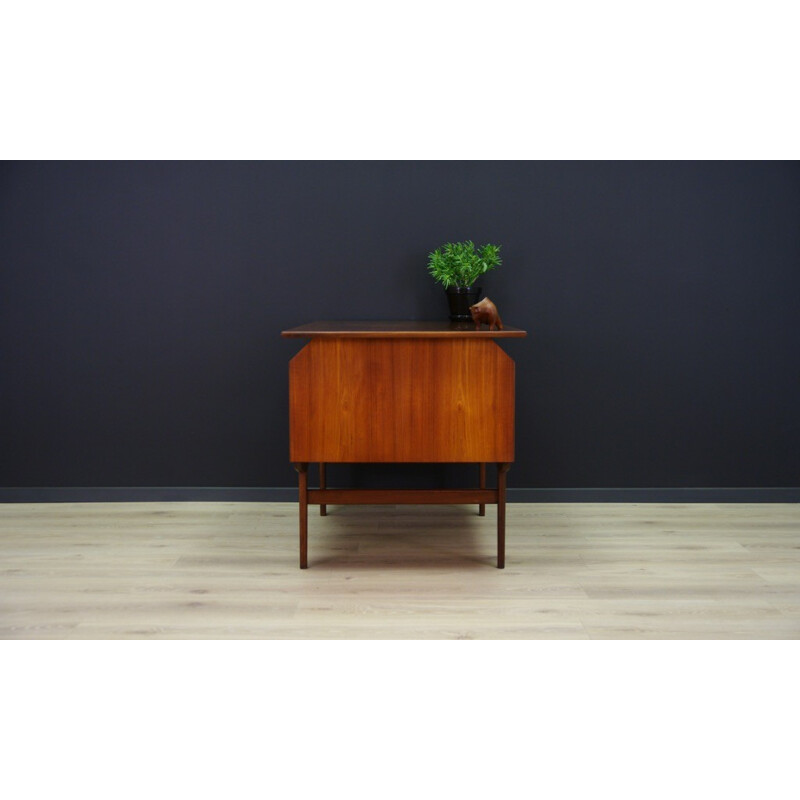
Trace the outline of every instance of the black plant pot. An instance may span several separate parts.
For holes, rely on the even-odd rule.
[[[471,320],[471,315],[469,309],[470,306],[478,302],[482,291],[481,287],[469,286],[471,287],[450,287],[445,290],[447,295],[450,313],[450,319],[453,321],[467,321]]]

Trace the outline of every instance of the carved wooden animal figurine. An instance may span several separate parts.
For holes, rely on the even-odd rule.
[[[503,325],[495,304],[487,297],[486,297],[478,303],[470,306],[470,313],[475,324],[475,329],[479,330],[483,322],[487,323],[490,331],[496,328],[503,331]]]

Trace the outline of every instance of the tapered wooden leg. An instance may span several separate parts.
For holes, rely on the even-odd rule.
[[[326,465],[323,463],[319,463],[319,489],[326,489]],[[320,516],[326,516],[327,512],[327,506],[324,504],[320,504]]]
[[[307,568],[307,544],[308,522],[308,463],[298,463],[294,465],[299,475],[299,549],[300,553],[299,561],[299,565],[301,569]]]
[[[497,567],[503,570],[505,559],[505,525],[506,511],[505,507],[506,495],[506,476],[510,467],[510,463],[498,463],[498,495],[497,518]]]
[[[486,463],[479,463],[479,489],[486,489]],[[478,516],[485,516],[485,504],[479,504]]]

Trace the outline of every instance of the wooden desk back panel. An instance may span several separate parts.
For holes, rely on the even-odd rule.
[[[294,462],[513,462],[514,453],[514,362],[493,340],[485,338],[318,338],[313,339],[290,361],[290,460]]]

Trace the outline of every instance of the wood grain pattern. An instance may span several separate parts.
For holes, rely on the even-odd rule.
[[[514,458],[514,363],[494,342],[484,339],[381,339],[315,338],[290,361],[290,461],[297,462],[512,462]]]
[[[282,336],[288,338],[447,338],[519,338],[528,335],[524,330],[507,326],[502,330],[476,330],[473,322],[456,323],[443,321],[317,321],[282,331]]]
[[[507,536],[510,546],[504,571],[495,570],[494,515],[478,517],[473,506],[331,506],[325,519],[312,514],[314,569],[297,570],[297,503],[166,503],[0,504],[0,639],[800,639],[800,504],[507,504]]]

